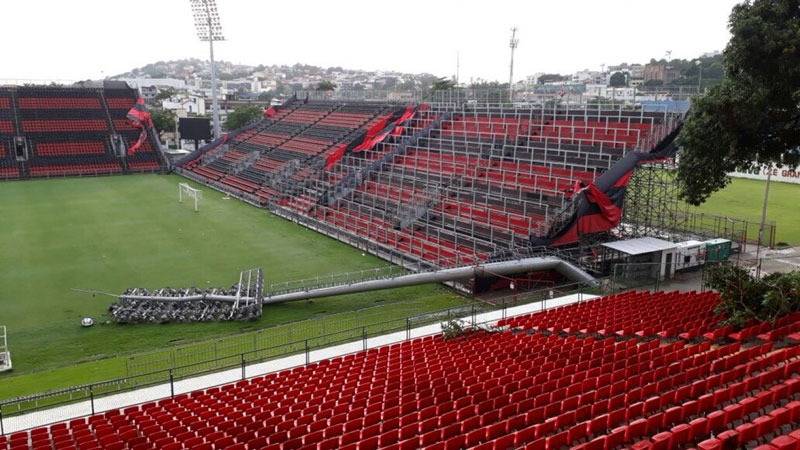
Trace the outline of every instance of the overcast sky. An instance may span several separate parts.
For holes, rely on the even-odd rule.
[[[462,82],[473,78],[508,81],[510,27],[518,26],[519,45],[515,58],[515,81],[535,72],[569,73],[585,68],[599,70],[601,64],[647,62],[652,57],[661,58],[670,49],[674,58],[691,58],[705,52],[723,49],[728,40],[727,19],[735,0],[528,0],[524,1],[488,0],[475,1],[431,0],[370,1],[366,0],[291,0],[285,1],[217,0],[226,40],[214,46],[217,59],[246,64],[288,64],[301,63],[359,69],[379,69],[450,76],[456,73],[456,53],[460,52]],[[0,28],[3,62],[0,66],[0,79],[97,79],[157,61],[195,57],[207,59],[209,47],[197,40],[188,0],[139,0],[132,2],[116,0],[0,0],[3,22]]]

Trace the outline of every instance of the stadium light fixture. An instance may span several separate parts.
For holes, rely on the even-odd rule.
[[[221,134],[219,119],[219,107],[217,95],[217,88],[216,71],[214,58],[213,41],[225,41],[216,4],[216,0],[189,0],[191,6],[197,34],[200,41],[209,41],[212,100],[214,135],[214,139],[219,139]]]
[[[515,50],[518,46],[519,40],[516,36],[516,32],[518,31],[518,27],[511,27],[511,33],[512,33],[509,45],[511,50],[510,68],[509,83],[509,102],[513,103],[513,99],[514,89],[513,80],[514,58],[514,54]]]

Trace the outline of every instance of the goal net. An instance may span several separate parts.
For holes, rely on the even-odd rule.
[[[7,371],[12,369],[12,365],[10,356],[10,352],[8,350],[7,341],[6,326],[0,326],[0,372]]]
[[[186,183],[179,183],[179,203],[183,203],[184,197],[193,200],[194,204],[194,209],[196,213],[199,209],[199,202],[202,198],[202,191],[198,189],[193,188]]]

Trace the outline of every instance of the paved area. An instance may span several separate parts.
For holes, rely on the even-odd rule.
[[[761,272],[762,276],[770,273],[795,271],[800,270],[800,246],[781,249],[771,249],[764,247],[748,246],[748,251],[733,257],[741,264],[755,271],[759,261],[761,266]]]

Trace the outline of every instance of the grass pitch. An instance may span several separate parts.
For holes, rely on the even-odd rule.
[[[387,319],[446,308],[464,303],[464,299],[436,285],[420,286],[265,307],[263,317],[255,322],[149,325],[102,325],[111,298],[78,292],[72,288],[118,293],[128,287],[228,286],[238,279],[239,270],[262,266],[267,283],[383,266],[387,263],[331,239],[234,199],[224,200],[221,193],[205,188],[199,214],[194,212],[191,203],[177,204],[177,184],[188,180],[177,176],[144,175],[0,183],[0,214],[3,218],[0,234],[0,324],[7,324],[14,371],[0,376],[0,399],[112,378],[125,376],[125,355],[313,318],[323,321],[325,316],[377,306]],[[88,330],[79,326],[82,317],[93,317],[98,324]]]
[[[259,266],[264,269],[266,283],[382,266],[387,263],[328,238],[235,200],[222,200],[223,194],[205,188],[199,214],[193,211],[191,203],[177,204],[177,183],[188,181],[178,176],[137,176],[29,181],[0,183],[0,324],[9,326],[9,343],[15,370],[0,376],[0,399],[125,376],[127,356],[304,320],[293,339],[308,337],[317,322],[321,331],[328,331],[339,318],[343,325],[375,313],[388,320],[463,304],[464,299],[438,286],[430,285],[270,306],[258,322],[150,325],[102,325],[103,315],[111,299],[73,291],[73,287],[117,293],[130,286],[154,287],[199,285],[225,286],[235,282],[240,270]],[[734,178],[731,184],[694,210],[759,222],[764,182]],[[777,221],[777,240],[800,246],[800,185],[772,183],[767,218]],[[99,324],[87,330],[79,326],[80,319],[89,316]],[[351,313],[369,307],[369,313]]]
[[[715,193],[703,204],[697,207],[689,207],[690,211],[702,212],[710,214],[751,221],[755,226],[748,230],[748,236],[754,239],[758,237],[758,228],[761,218],[765,181],[739,178],[732,178],[731,183],[722,190]],[[772,220],[776,222],[776,243],[783,242],[793,245],[800,245],[800,209],[798,205],[800,201],[800,185],[796,184],[777,182],[771,182],[767,208],[767,221]]]

